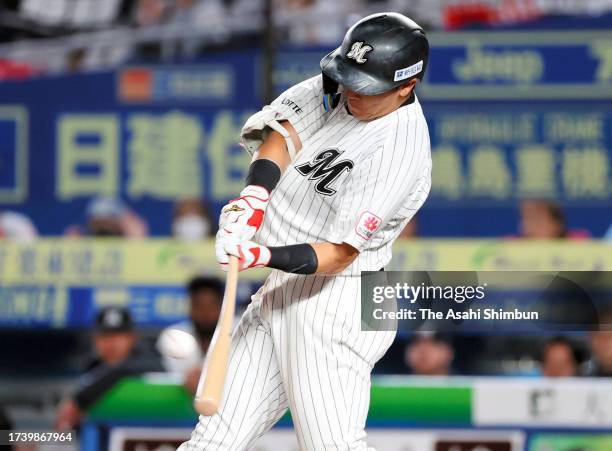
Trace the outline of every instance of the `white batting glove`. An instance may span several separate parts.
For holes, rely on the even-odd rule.
[[[250,240],[255,234],[263,222],[264,214],[270,195],[266,189],[260,186],[250,185],[242,190],[239,197],[230,201],[222,210],[219,221],[219,231],[217,234],[217,241],[226,239],[232,242],[240,242]]]
[[[224,241],[223,243],[216,243],[215,247],[216,257],[223,271],[228,271],[229,255],[238,257],[239,261],[239,270],[242,271],[246,269],[257,267],[263,267],[267,266],[270,260],[271,256],[270,250],[266,247],[251,241],[247,241],[238,243]]]

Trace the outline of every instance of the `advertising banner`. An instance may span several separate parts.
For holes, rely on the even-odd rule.
[[[495,380],[477,379],[473,389],[473,423],[480,426],[493,425],[529,425],[534,428],[551,427],[573,429],[585,428],[612,429],[612,394],[608,381],[595,379],[563,380]],[[565,448],[553,447],[555,451]],[[544,450],[547,448],[531,448]],[[505,407],[500,410],[500,404]]]
[[[214,218],[223,204],[240,190],[250,159],[238,145],[239,131],[246,118],[261,107],[261,52],[257,49],[212,54],[197,62],[159,66],[129,65],[112,72],[75,74],[0,84],[0,210],[15,210],[28,215],[43,234],[62,235],[70,225],[84,225],[87,201],[93,196],[118,196],[147,221],[152,235],[170,235],[173,201],[188,197],[205,197]],[[598,236],[604,233],[612,219],[599,213],[612,201],[611,173],[612,147],[612,32],[506,33],[482,35],[478,33],[431,34],[432,50],[426,81],[418,90],[430,128],[434,174],[431,195],[419,218],[419,232],[428,236],[501,236],[517,234],[517,203],[526,198],[556,199],[567,209],[569,227],[588,229]],[[276,93],[320,72],[318,62],[329,48],[280,49],[273,75]]]
[[[214,246],[212,240],[195,245],[172,240],[137,240],[131,241],[107,239],[89,240],[48,239],[25,245],[4,241],[0,243],[0,327],[29,327],[38,328],[89,327],[98,307],[111,304],[127,306],[140,326],[161,327],[184,319],[188,306],[184,286],[189,279],[197,274],[224,276],[214,257]],[[595,241],[576,243],[537,243],[508,240],[497,241],[479,240],[422,240],[396,242],[394,256],[386,271],[612,271],[612,245]],[[259,288],[270,270],[253,269],[241,273],[238,296],[240,303],[247,303],[251,294]]]

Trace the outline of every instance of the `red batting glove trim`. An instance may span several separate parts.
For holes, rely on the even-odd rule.
[[[250,248],[249,250],[254,257],[253,263],[248,267],[253,267],[257,266],[258,261],[260,256],[260,248],[256,247],[254,248]]]
[[[237,248],[239,255],[238,260],[239,258],[240,266],[243,267],[245,261],[245,257],[242,251],[242,246],[238,245]]]
[[[263,221],[264,215],[264,211],[262,210],[256,209],[247,222],[247,225],[255,227],[257,229],[260,227]]]

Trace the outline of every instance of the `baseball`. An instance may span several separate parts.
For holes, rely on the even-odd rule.
[[[190,334],[184,331],[177,329],[166,329],[161,334],[158,340],[157,345],[159,352],[164,356],[179,359],[187,359],[197,354],[198,345],[194,337]]]

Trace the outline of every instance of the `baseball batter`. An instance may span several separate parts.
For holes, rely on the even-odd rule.
[[[254,297],[235,331],[224,394],[219,414],[201,418],[191,438],[179,450],[216,450],[237,451],[251,448],[255,440],[273,426],[290,409],[301,450],[368,450],[364,430],[369,404],[371,370],[393,341],[396,332],[360,330],[360,271],[380,271],[390,261],[392,243],[424,202],[431,186],[431,163],[428,127],[413,89],[426,70],[429,48],[425,33],[415,22],[397,13],[380,13],[364,18],[348,31],[341,46],[321,60],[322,73],[293,87],[248,120],[242,131],[243,144],[254,155],[243,192],[222,210],[216,244],[217,260],[225,267],[231,254],[239,257],[241,270],[266,266],[274,269]]]

